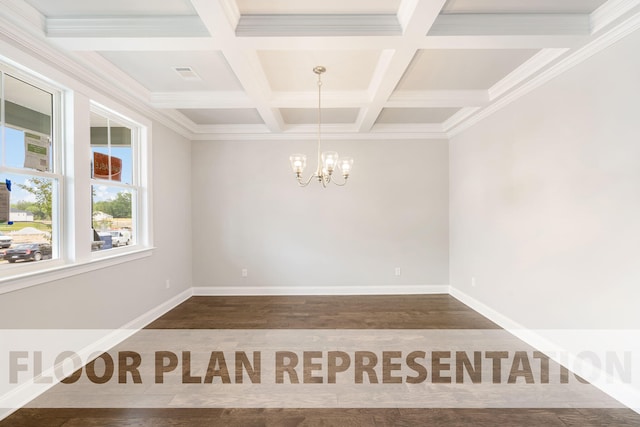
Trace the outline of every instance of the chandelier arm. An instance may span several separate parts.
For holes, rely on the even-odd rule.
[[[304,187],[308,186],[311,181],[316,175],[312,175],[305,181],[307,182],[303,182],[302,178],[299,175],[297,178],[298,183],[300,187]]]
[[[341,183],[339,183],[334,180],[332,180],[333,184],[337,185],[338,186],[345,186],[347,182],[347,178],[344,178],[343,182]]]

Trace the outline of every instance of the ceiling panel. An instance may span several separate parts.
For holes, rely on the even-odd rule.
[[[374,50],[344,51],[299,51],[262,51],[258,52],[262,65],[273,91],[317,91],[317,76],[313,71],[314,67],[321,65],[326,67],[327,71],[322,75],[323,91],[348,90],[367,90],[380,56],[380,51]]]
[[[235,0],[242,15],[243,14],[349,14],[379,14],[396,13],[401,2],[400,0],[351,0],[347,1],[341,0],[297,0],[293,1],[281,0]]]
[[[241,124],[263,124],[263,120],[259,114],[255,109],[180,109],[178,110],[196,124],[201,125]]]
[[[299,109],[282,108],[280,110],[284,121],[288,124],[318,124],[318,109],[297,108]],[[345,124],[355,122],[358,116],[359,110],[355,108],[322,108],[322,123]]]
[[[134,0],[85,1],[79,0],[27,0],[27,2],[37,9],[47,17],[74,17],[107,16],[148,16],[185,15],[196,15],[195,10],[189,0]]]
[[[382,124],[391,124],[395,123],[408,124],[412,123],[419,124],[441,123],[445,121],[458,111],[461,109],[457,108],[385,108],[382,111],[376,122]]]
[[[120,51],[118,52],[101,52],[103,56],[117,67],[132,77],[149,90],[158,92],[177,91],[193,91],[202,90],[213,91],[218,90],[231,91],[244,90],[224,57],[220,52],[210,51],[199,51],[169,52],[165,51],[143,52],[132,52]],[[191,67],[202,80],[184,80],[172,67],[186,67]]]
[[[506,49],[497,49],[493,50],[481,49],[472,50],[464,49],[453,49],[449,50],[422,50],[417,53],[395,90],[487,90],[535,54],[538,50],[522,49],[518,50]]]
[[[590,13],[606,2],[606,0],[498,0],[448,0],[442,11],[444,13]]]

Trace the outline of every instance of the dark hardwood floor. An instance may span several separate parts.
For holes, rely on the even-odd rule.
[[[28,427],[39,426],[89,427],[98,426],[360,426],[616,426],[640,426],[640,415],[628,409],[444,409],[233,409],[32,409],[22,408],[1,422],[0,426]],[[149,325],[147,329],[498,329],[496,325],[451,297],[444,295],[420,296],[258,297],[193,297]]]

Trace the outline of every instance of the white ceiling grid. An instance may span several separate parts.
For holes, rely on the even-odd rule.
[[[116,80],[195,139],[259,139],[312,138],[317,130],[317,86],[313,66],[324,65],[328,71],[323,76],[323,118],[325,138],[443,138],[485,114],[541,75],[609,31],[640,14],[640,0],[326,0],[321,2],[306,0],[116,0],[105,2],[80,0],[0,0],[15,10],[32,9],[22,15],[39,16],[44,23],[42,38],[81,61],[83,66],[107,80]],[[190,67],[200,79],[183,79],[174,67]]]

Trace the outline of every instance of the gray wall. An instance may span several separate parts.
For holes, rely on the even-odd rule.
[[[354,170],[347,186],[322,189],[319,183],[313,181],[308,188],[299,188],[289,165],[289,155],[300,152],[308,155],[307,175],[315,169],[315,141],[249,142],[194,142],[192,150],[194,286],[300,286],[365,286],[448,285],[448,142],[440,140],[408,141],[392,141],[323,141],[323,149],[355,157]],[[395,267],[401,267],[401,277],[394,276]],[[248,268],[248,277],[241,278],[242,268]]]
[[[636,32],[515,102],[456,137],[450,142],[451,216],[451,285],[518,323],[531,328],[615,328],[640,326],[638,307],[640,296],[640,93],[640,32]],[[471,286],[472,277],[476,278],[476,287]]]

